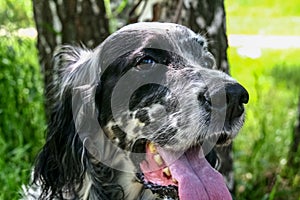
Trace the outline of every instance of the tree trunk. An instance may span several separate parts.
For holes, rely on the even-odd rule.
[[[131,11],[129,14],[129,23],[140,21],[154,21],[171,22],[181,24],[191,28],[194,32],[202,34],[207,38],[209,45],[209,49],[215,57],[217,66],[218,69],[229,74],[229,66],[227,58],[227,52],[228,44],[226,32],[226,18],[224,6],[224,0],[175,0],[171,1],[167,0],[152,0],[154,1],[138,1],[139,5],[137,4],[134,8],[136,12]],[[215,149],[220,158],[221,163],[219,170],[224,176],[226,179],[227,185],[230,191],[233,192],[234,188],[233,160],[232,153],[232,144],[226,147],[216,147]],[[147,6],[142,4],[146,2],[149,4]]]
[[[52,80],[53,67],[51,61],[54,51],[57,45],[66,44],[78,44],[80,43],[88,47],[94,47],[104,40],[109,34],[109,23],[106,14],[104,2],[99,0],[96,1],[92,0],[46,0],[33,0],[33,4],[34,16],[38,33],[38,46],[40,62],[44,76],[45,93],[46,97],[45,103],[47,116],[48,116],[51,103],[51,95],[48,87]]]
[[[192,0],[175,0],[171,1],[165,0],[156,0],[151,1],[137,1],[141,2],[138,8],[136,5],[135,12],[129,12],[129,23],[140,21],[154,21],[171,22],[181,24],[191,28],[194,32],[202,34],[208,39],[209,45],[209,49],[216,59],[216,63],[219,70],[229,73],[229,66],[227,58],[227,51],[228,45],[226,31],[226,18],[224,6],[224,0],[200,0],[196,1]],[[146,6],[141,3],[147,2]],[[145,7],[144,11],[141,7]]]

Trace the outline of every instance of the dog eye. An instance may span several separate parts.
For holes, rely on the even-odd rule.
[[[153,57],[148,56],[146,57],[145,57],[139,60],[136,66],[137,69],[142,70],[146,70],[150,69],[156,64],[158,63],[152,58]]]
[[[216,65],[214,57],[209,53],[206,54],[208,55],[203,56],[202,60],[201,58],[201,63],[203,67],[211,69],[214,68],[215,64]]]

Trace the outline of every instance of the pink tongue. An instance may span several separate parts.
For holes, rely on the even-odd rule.
[[[206,160],[204,156],[201,148],[194,148],[190,149],[181,155],[181,154],[168,151],[159,148],[158,150],[160,154],[169,167],[171,171],[172,176],[178,181],[178,187],[180,200],[227,200],[232,199],[230,194],[226,186],[223,178],[221,174],[211,167],[209,163]]]

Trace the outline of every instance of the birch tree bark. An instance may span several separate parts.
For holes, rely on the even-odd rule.
[[[128,18],[129,23],[140,21],[157,21],[178,23],[186,26],[190,28],[195,32],[203,35],[209,40],[209,49],[216,58],[218,69],[223,71],[229,74],[229,66],[227,58],[227,51],[228,45],[226,31],[226,18],[224,4],[224,0],[173,0],[171,1],[165,0],[142,1],[138,0],[136,4],[132,4],[131,7],[135,8],[135,12],[131,11]]]
[[[37,47],[38,45],[40,63],[44,76],[44,80],[46,100],[45,105],[47,114],[49,113],[48,108],[51,106],[50,97],[49,85],[52,81],[52,73],[53,71],[51,61],[55,48],[61,44],[82,44],[88,47],[94,47],[105,39],[109,34],[109,22],[107,18],[103,0],[46,0],[33,0],[34,17],[38,34],[38,40]]]

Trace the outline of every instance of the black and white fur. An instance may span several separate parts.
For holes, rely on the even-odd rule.
[[[159,195],[144,187],[136,175],[139,169],[136,163],[140,160],[132,155],[143,151],[144,141],[151,141],[167,149],[184,150],[196,145],[203,144],[206,140],[210,144],[222,144],[227,143],[234,138],[244,123],[244,111],[243,104],[248,102],[248,94],[235,80],[222,72],[215,70],[215,62],[213,56],[207,51],[207,43],[203,37],[180,25],[165,23],[139,23],[125,27],[113,34],[94,50],[69,46],[63,46],[56,53],[54,59],[57,72],[54,84],[55,95],[46,142],[38,156],[34,167],[33,184],[25,189],[24,199],[124,199],[128,200],[139,199],[169,199],[168,195]]]

